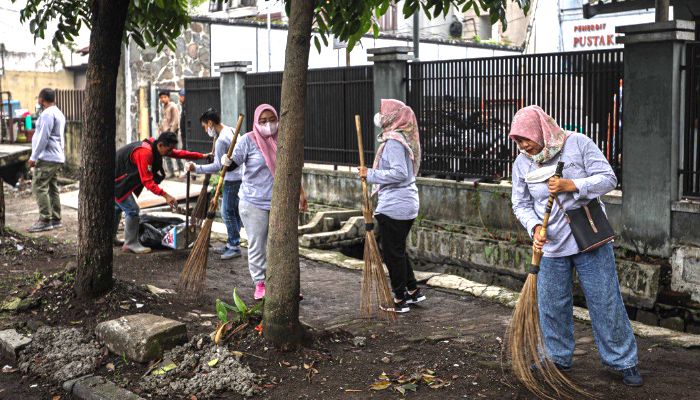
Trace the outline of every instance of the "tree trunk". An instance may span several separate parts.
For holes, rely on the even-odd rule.
[[[300,344],[303,334],[299,320],[299,301],[300,279],[298,241],[298,208],[303,164],[304,122],[308,63],[313,15],[316,1],[291,1],[291,7],[281,98],[281,123],[278,147],[276,173],[273,190],[268,241],[268,267],[266,276],[267,288],[264,309],[264,320],[263,331],[266,338],[276,345],[289,348]]]
[[[116,116],[115,111],[117,77],[121,54],[121,46],[129,4],[129,0],[91,0],[92,25],[86,83],[86,91],[83,120],[83,132],[81,147],[82,158],[78,215],[79,227],[78,264],[75,289],[79,296],[85,298],[97,297],[107,292],[112,286],[112,246],[114,201],[115,139]]]

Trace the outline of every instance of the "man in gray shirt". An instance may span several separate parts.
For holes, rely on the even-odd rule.
[[[41,114],[37,120],[35,133],[32,138],[32,152],[29,162],[29,167],[34,169],[32,187],[39,209],[40,219],[29,228],[28,232],[38,232],[50,230],[61,227],[61,209],[58,184],[58,173],[65,162],[64,143],[65,117],[55,104],[55,90],[46,87],[39,93],[38,102],[42,109]]]

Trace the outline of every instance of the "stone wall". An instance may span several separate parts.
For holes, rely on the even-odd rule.
[[[472,183],[429,178],[417,178],[420,201],[419,219],[483,227],[525,233],[523,229],[512,213],[510,200],[511,188],[510,184],[480,184],[476,186]],[[349,208],[356,208],[360,206],[361,183],[356,174],[345,171],[333,171],[308,168],[304,170],[303,183],[311,201],[331,205]],[[615,194],[603,198],[613,228],[617,231],[621,228],[620,213],[621,198]]]
[[[139,112],[139,88],[144,87],[163,88],[171,90],[178,90],[184,87],[184,78],[207,77],[211,76],[211,25],[193,21],[189,26],[175,42],[176,47],[174,51],[166,47],[160,52],[151,47],[142,49],[132,42],[129,47],[129,58],[131,81],[129,94],[131,98],[130,107],[127,114],[131,119],[132,138],[136,138],[141,135],[137,132],[139,128],[138,118]],[[177,96],[172,96],[172,100],[178,102]]]

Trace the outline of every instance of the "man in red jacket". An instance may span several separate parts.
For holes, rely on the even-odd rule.
[[[163,157],[170,157],[178,159],[201,159],[207,156],[201,153],[177,149],[178,139],[176,134],[172,132],[162,132],[157,139],[152,138],[129,144],[119,149],[116,154],[115,193],[115,245],[122,245],[124,251],[140,254],[151,252],[150,248],[142,246],[138,240],[139,226],[139,209],[136,199],[140,194],[144,187],[153,193],[164,198],[169,205],[174,207],[177,203],[176,199],[162,189],[159,185],[165,178],[165,173],[163,167]],[[116,239],[116,230],[120,220],[122,211],[125,215],[125,239],[123,243]]]

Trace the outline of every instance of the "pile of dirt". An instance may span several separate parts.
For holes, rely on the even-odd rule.
[[[68,380],[88,374],[93,373],[106,353],[93,337],[75,328],[59,328],[42,326],[33,336],[31,344],[21,352],[19,362],[19,370],[25,374],[30,373],[44,377],[60,384]]]
[[[170,399],[173,393],[196,396],[197,399],[206,399],[225,392],[233,392],[248,397],[260,393],[261,389],[258,385],[260,378],[245,365],[240,362],[241,353],[231,352],[227,346],[218,346],[213,343],[208,335],[196,335],[186,344],[175,348],[165,353],[163,357],[163,362],[141,381],[141,389],[148,394]]]

